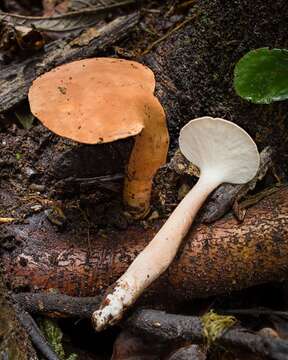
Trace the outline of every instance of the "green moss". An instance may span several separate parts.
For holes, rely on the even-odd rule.
[[[209,346],[214,343],[219,336],[226,330],[233,326],[237,321],[235,317],[231,316],[225,316],[219,315],[212,310],[211,311],[205,314],[202,318],[202,322],[204,330],[203,331],[205,338],[206,336],[208,346]]]
[[[55,321],[50,320],[52,319],[45,318],[40,320],[39,324],[42,331],[47,340],[48,341],[55,352],[61,360],[74,360],[78,359],[76,354],[72,354],[67,357],[65,355],[64,349],[62,343],[63,334],[61,330]]]

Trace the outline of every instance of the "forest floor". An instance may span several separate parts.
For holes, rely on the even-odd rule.
[[[254,105],[244,101],[237,96],[233,88],[233,71],[236,61],[249,50],[261,47],[288,47],[288,7],[285,1],[276,1],[271,4],[258,0],[251,2],[234,0],[225,5],[218,0],[172,1],[149,1],[138,6],[131,5],[115,12],[108,12],[96,26],[102,26],[117,17],[140,10],[140,19],[137,25],[118,41],[98,51],[95,56],[119,57],[138,61],[147,65],[155,72],[157,81],[156,94],[165,108],[171,140],[168,162],[172,159],[177,147],[180,128],[191,119],[206,115],[225,118],[236,123],[245,129],[256,142],[260,151],[269,146],[274,149],[273,166],[254,190],[253,195],[278,183],[287,183],[288,169],[288,103],[283,102],[270,105]],[[122,207],[121,194],[125,169],[133,141],[127,140],[98,145],[81,145],[53,134],[30,114],[27,100],[18,102],[6,111],[0,112],[0,219],[6,219],[10,224],[1,224],[0,240],[1,254],[12,253],[17,256],[32,234],[34,238],[46,238],[47,244],[53,244],[58,236],[89,249],[94,238],[123,231],[134,225],[141,233],[154,226],[156,221],[167,218],[178,202],[184,189],[195,183],[196,177],[176,174],[172,167],[167,166],[159,170],[154,183],[151,212],[145,220],[137,221],[127,217]],[[193,314],[201,314],[210,308],[237,309],[270,308],[271,312],[261,316],[239,315],[244,325],[254,331],[270,326],[287,338],[287,321],[274,316],[272,310],[285,310],[287,306],[287,283],[274,282],[231,293],[210,297],[204,300],[183,301],[172,309],[178,313],[189,314],[193,305]],[[99,334],[94,332],[89,320],[62,319],[57,321],[64,334],[65,352],[78,354],[78,359],[110,359],[115,341],[121,332],[118,326]],[[38,51],[34,49],[24,50],[14,44],[4,49],[3,44],[0,59],[0,86],[5,74],[6,69],[19,66]],[[30,16],[43,16],[43,7],[40,1],[33,1],[33,6],[24,1],[5,0],[0,10]],[[165,346],[148,350],[151,345],[140,344],[135,359],[168,359]],[[6,277],[7,287],[14,292],[37,290],[37,286],[27,282],[9,282]],[[82,283],[77,292],[74,287],[68,295],[79,296],[98,296],[97,290],[85,288]],[[53,1],[45,1],[47,14],[63,11],[59,3],[57,10]],[[52,43],[66,37],[60,32],[52,37],[48,30],[44,41]],[[131,348],[129,335],[121,343]],[[220,359],[236,358],[232,355],[222,354]],[[118,357],[114,354],[113,360],[126,359],[130,356]],[[211,353],[208,358],[217,358],[220,354]],[[245,355],[238,354],[237,359],[246,359]],[[77,36],[72,32],[66,36]]]

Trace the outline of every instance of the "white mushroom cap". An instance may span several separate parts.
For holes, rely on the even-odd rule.
[[[248,182],[255,176],[258,170],[260,158],[256,145],[250,136],[241,128],[235,124],[221,118],[203,117],[191,121],[184,126],[181,130],[179,140],[180,150],[187,159],[201,169],[201,174],[214,178],[222,182],[241,184]]]

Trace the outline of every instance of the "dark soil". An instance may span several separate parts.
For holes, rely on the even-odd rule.
[[[150,66],[156,73],[158,82],[157,93],[166,110],[171,139],[170,156],[176,147],[180,128],[192,118],[207,115],[222,117],[235,122],[247,130],[256,141],[259,149],[271,144],[276,150],[275,162],[278,166],[276,174],[285,181],[288,169],[288,123],[286,119],[288,115],[288,102],[280,102],[269,105],[253,105],[239,98],[233,88],[233,69],[238,59],[251,49],[262,47],[288,47],[288,5],[285,1],[265,2],[258,0],[252,2],[234,0],[225,4],[219,0],[208,1],[200,0],[194,5],[184,9],[192,19],[187,26],[180,29],[143,57],[135,57]],[[55,223],[73,225],[75,218],[79,230],[79,219],[83,219],[83,226],[87,226],[87,218],[95,227],[110,224],[119,228],[127,227],[127,221],[121,211],[121,195],[122,179],[132,142],[128,141],[92,146],[80,146],[68,140],[62,139],[52,134],[35,120],[35,125],[29,130],[22,129],[14,114],[10,114],[8,125],[2,125],[0,156],[1,177],[5,180],[1,182],[0,194],[4,204],[2,211],[2,215],[23,219],[31,213],[47,210],[49,214],[59,207],[65,212],[65,218]],[[145,49],[154,38],[151,34],[147,35],[143,29],[152,28],[163,34],[183,20],[184,14],[176,9],[167,17],[168,4],[166,8],[159,8],[160,14],[143,13],[142,21],[138,29],[129,40],[119,44],[128,49]],[[161,172],[155,181],[154,204],[161,213],[169,213],[173,207],[164,204],[174,204],[177,200],[175,177],[167,169]],[[171,181],[162,181],[168,177]],[[131,50],[127,51],[131,57]]]
[[[145,59],[157,72],[160,80],[166,78],[159,87],[159,95],[166,108],[168,115],[168,122],[172,139],[172,146],[176,145],[180,128],[192,118],[208,115],[216,117],[223,117],[240,125],[255,139],[260,149],[269,144],[277,149],[277,155],[275,159],[282,170],[288,171],[287,162],[288,152],[287,133],[288,127],[288,102],[280,102],[269,105],[259,105],[251,104],[237,96],[233,88],[233,73],[236,62],[248,51],[257,48],[264,47],[288,48],[288,3],[282,0],[270,1],[254,0],[256,1],[240,0],[223,1],[217,0],[199,0],[191,10],[199,15],[183,29],[175,33],[152,54],[148,55]],[[167,86],[167,77],[170,81]]]

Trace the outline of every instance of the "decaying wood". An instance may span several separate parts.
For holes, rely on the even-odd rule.
[[[190,341],[197,344],[206,344],[207,339],[204,335],[204,328],[200,317],[186,316],[182,315],[168,314],[162,311],[152,310],[138,310],[126,323],[131,331],[139,336],[145,336],[153,337],[159,341],[175,342],[178,341]],[[287,359],[288,347],[288,341],[276,338],[265,336],[261,336],[236,325],[228,329],[218,336],[215,343],[228,348],[247,351],[264,356],[265,359],[282,360]]]
[[[67,62],[84,58],[95,56],[106,47],[112,45],[127,35],[137,23],[139,18],[138,14],[134,13],[130,15],[119,17],[106,25],[99,29],[89,29],[76,38],[65,40],[57,40],[46,46],[43,51],[32,56],[25,60],[18,63],[12,63],[11,65],[1,66],[0,79],[0,96],[1,100],[0,107],[0,113],[9,110],[26,98],[28,90],[32,82],[35,78],[57,66]]]
[[[14,309],[9,301],[6,288],[5,287],[2,280],[2,277],[0,277],[0,343],[0,356],[1,360],[4,359],[30,360],[37,359],[26,334],[22,327],[19,323]]]
[[[288,267],[287,263],[288,247],[288,187],[284,187],[248,209],[244,222],[240,224],[233,216],[228,216],[211,225],[198,225],[192,228],[177,256],[167,272],[149,289],[148,293],[156,302],[166,304],[197,297],[203,297],[235,290],[270,281],[280,281],[288,278]],[[106,230],[97,234],[87,233],[78,234],[67,232],[61,233],[45,220],[43,215],[39,214],[31,218],[29,224],[12,224],[8,225],[10,239],[14,237],[17,243],[22,242],[21,246],[2,254],[2,262],[6,281],[15,292],[24,289],[34,291],[45,291],[53,288],[66,295],[83,296],[94,296],[104,290],[124,272],[135,257],[146,245],[161,226],[161,222],[155,222],[155,226],[147,229],[134,225],[123,231]]]

